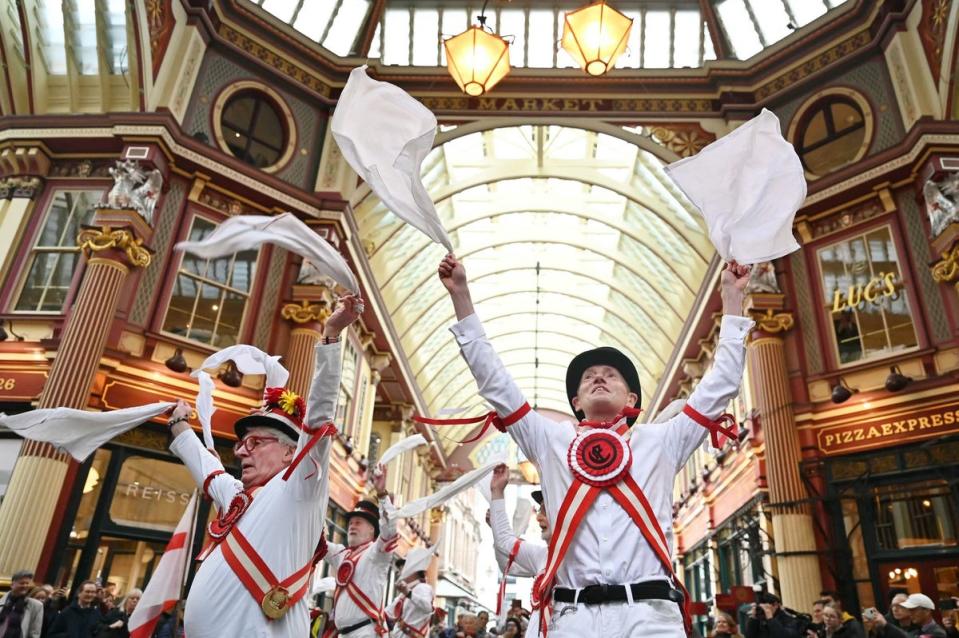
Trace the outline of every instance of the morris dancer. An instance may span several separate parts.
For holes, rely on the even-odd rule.
[[[379,502],[379,506],[368,500],[360,500],[353,511],[348,514],[347,546],[329,543],[326,559],[336,574],[333,611],[330,622],[324,636],[338,635],[353,638],[373,638],[387,633],[382,603],[385,588],[397,539],[395,524],[389,517],[389,513],[394,509],[386,488],[386,472],[382,465],[373,474],[373,483]]]
[[[497,616],[503,612],[500,608],[504,603],[505,583],[507,575],[527,578],[537,576],[546,567],[547,549],[546,544],[530,543],[516,536],[510,524],[506,510],[504,498],[505,488],[509,483],[509,471],[506,465],[500,465],[494,471],[490,486],[491,496],[491,525],[498,562],[501,555],[507,558],[500,565],[504,575],[497,602]],[[541,538],[548,543],[551,536],[545,511],[542,505],[542,495],[540,491],[535,491],[532,496],[537,505],[536,519],[541,531]],[[539,612],[534,608],[528,620],[527,635],[534,636],[538,633],[539,623]]]
[[[220,515],[207,527],[213,544],[203,551],[206,556],[192,584],[185,607],[185,633],[191,638],[221,638],[225,636],[289,637],[309,635],[308,607],[303,597],[309,586],[314,566],[322,553],[321,539],[328,499],[328,465],[331,436],[337,431],[331,422],[340,379],[340,333],[359,316],[362,302],[355,296],[345,296],[325,324],[322,343],[317,345],[315,370],[306,411],[302,398],[283,388],[265,388],[263,409],[238,420],[233,427],[239,440],[233,448],[243,470],[239,481],[226,473],[218,458],[207,450],[187,423],[192,408],[185,401],[179,401],[169,422],[174,438],[170,448],[183,461],[206,496],[212,499]],[[309,442],[314,443],[298,463]]]
[[[433,608],[433,589],[426,581],[426,571],[434,555],[434,549],[417,547],[410,550],[406,557],[403,567],[395,586],[402,597],[397,604],[397,619],[390,636],[394,638],[409,636],[416,638],[426,638],[429,632]]]
[[[717,418],[740,389],[744,364],[744,339],[753,323],[740,315],[749,269],[732,262],[722,274],[723,317],[714,364],[691,395],[683,412],[666,422],[629,429],[639,413],[641,390],[635,366],[622,352],[607,346],[581,353],[569,365],[566,378],[567,397],[579,423],[560,424],[534,413],[493,349],[474,310],[464,267],[450,254],[439,264],[438,275],[451,297],[458,321],[451,329],[476,380],[481,395],[496,409],[494,424],[511,435],[527,458],[540,468],[544,500],[552,531],[546,567],[534,583],[534,604],[541,612],[541,633],[551,632],[559,638],[601,635],[610,637],[635,636],[680,637],[691,631],[691,622],[671,566],[672,536],[672,488],[675,476],[709,431],[717,444],[720,432],[728,436],[735,434]]]

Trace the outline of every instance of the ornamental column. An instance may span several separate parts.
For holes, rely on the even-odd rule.
[[[783,311],[783,295],[778,293],[752,293],[746,301],[758,325],[747,346],[747,363],[755,407],[761,420],[765,446],[766,474],[780,589],[783,604],[794,609],[806,609],[810,603],[818,598],[822,585],[819,561],[811,511],[800,475],[800,448],[794,415],[782,335],[794,326],[792,314]]]
[[[333,304],[332,293],[326,286],[314,285],[294,285],[293,290],[293,297],[296,301],[284,305],[281,310],[281,316],[292,324],[289,347],[284,361],[290,373],[288,387],[301,396],[307,398],[313,374],[315,362],[315,347],[321,340],[324,322],[330,315]]]
[[[58,348],[38,403],[38,408],[64,407],[82,409],[87,405],[90,392],[115,314],[122,285],[131,268],[144,268],[151,263],[151,252],[142,244],[152,236],[152,229],[135,210],[99,209],[94,217],[94,226],[83,228],[76,241],[87,258],[85,273],[74,303],[67,316]],[[7,578],[17,569],[36,569],[50,558],[41,555],[49,540],[56,539],[62,523],[57,517],[63,495],[77,466],[69,456],[44,443],[25,441],[13,471],[9,485],[0,509],[0,577]]]

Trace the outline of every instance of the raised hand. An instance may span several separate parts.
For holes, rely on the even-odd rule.
[[[721,293],[724,314],[737,315],[743,315],[742,307],[745,294],[745,288],[749,281],[751,270],[751,266],[740,265],[735,260],[727,264],[721,276]]]
[[[504,497],[505,488],[509,483],[510,478],[508,466],[504,464],[499,464],[494,468],[490,485],[491,493],[494,499],[500,499]]]
[[[372,473],[372,482],[376,493],[379,498],[384,498],[388,493],[386,487],[386,467],[378,464]]]
[[[447,254],[440,263],[438,269],[438,274],[441,281],[450,293],[465,292],[467,289],[467,279],[465,269],[453,254]]]
[[[327,319],[324,325],[324,337],[338,337],[341,332],[358,318],[364,309],[364,304],[362,299],[356,295],[346,295],[338,299],[335,310]]]

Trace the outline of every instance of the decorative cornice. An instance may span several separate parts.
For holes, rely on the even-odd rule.
[[[769,308],[763,313],[752,313],[753,318],[759,328],[766,333],[774,334],[790,330],[794,325],[794,319],[792,313],[788,312],[780,312],[776,313],[773,308]]]
[[[281,310],[281,316],[286,319],[298,324],[303,324],[313,322],[323,323],[330,316],[331,312],[327,304],[323,303],[311,303],[310,300],[305,299],[298,303],[288,303],[283,306]]]
[[[762,101],[823,70],[827,67],[853,54],[869,45],[873,40],[870,30],[866,28],[826,50],[815,57],[798,66],[783,73],[777,77],[759,87],[755,92],[756,101]]]
[[[931,269],[934,280],[939,283],[950,283],[959,279],[959,244],[955,244],[949,251],[943,252],[941,260],[934,264]]]
[[[133,266],[145,268],[151,264],[151,252],[142,245],[142,240],[135,237],[133,233],[126,229],[111,229],[108,225],[100,228],[85,228],[78,234],[77,243],[81,250],[94,253],[114,248],[124,251]]]

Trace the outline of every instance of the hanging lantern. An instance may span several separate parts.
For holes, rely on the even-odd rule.
[[[606,4],[605,0],[601,0],[590,5],[565,14],[562,46],[569,54],[589,75],[600,76],[614,66],[619,56],[624,52],[633,20]]]
[[[446,53],[448,70],[460,88],[470,96],[479,96],[487,92],[508,74],[510,69],[509,52],[509,42],[497,35],[485,30],[485,17],[479,16],[479,24],[456,36],[445,40],[444,45]]]

